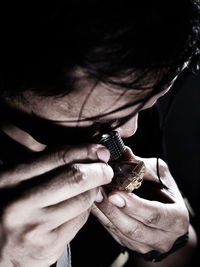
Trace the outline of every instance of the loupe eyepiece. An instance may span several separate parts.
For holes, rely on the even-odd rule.
[[[124,144],[122,139],[117,131],[112,131],[110,132],[102,135],[102,136],[98,142],[99,143],[105,146],[110,152],[110,160],[108,161],[114,161],[121,157],[124,153],[126,150],[126,148]]]

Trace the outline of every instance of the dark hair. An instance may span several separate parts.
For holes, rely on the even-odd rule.
[[[4,57],[2,64],[1,93],[9,96],[18,95],[29,88],[40,95],[53,95],[57,96],[64,95],[74,88],[76,81],[75,70],[81,69],[85,75],[99,81],[127,89],[146,89],[149,81],[154,75],[155,85],[151,95],[156,94],[178,74],[182,68],[184,62],[197,66],[200,44],[200,2],[196,0],[156,0],[152,1],[132,0],[115,1],[81,0],[73,0],[59,6],[20,6],[6,8],[4,17],[5,33],[2,38],[5,46],[3,51]]]

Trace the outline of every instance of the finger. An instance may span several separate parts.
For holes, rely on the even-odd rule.
[[[136,195],[132,193],[127,193],[119,191],[115,193],[111,193],[109,197],[109,201],[116,206],[119,205],[119,201],[125,202],[124,205],[121,209],[122,212],[131,218],[135,219],[141,222],[148,227],[159,229],[168,232],[174,232],[178,234],[183,234],[187,231],[188,221],[188,217],[184,216],[185,212],[185,207],[176,203],[170,204],[163,203],[156,201],[151,201],[141,198]]]
[[[118,238],[118,236],[120,237],[122,234],[112,223],[105,215],[97,206],[95,203],[92,206],[91,213],[92,211],[92,213],[99,221],[110,233],[115,239],[116,241],[122,245],[123,245],[120,240],[120,238]]]
[[[151,158],[145,159],[147,158],[141,158],[133,154],[132,150],[128,147],[126,147],[126,150],[121,159],[127,161],[133,161],[137,160],[142,161],[145,163],[145,167],[144,180],[152,181],[158,183],[160,183],[160,181],[157,174],[157,159],[155,158]]]
[[[89,215],[89,211],[86,211],[70,221],[60,226],[45,234],[44,233],[37,230],[36,232],[31,233],[31,241],[33,237],[34,237],[37,241],[34,247],[34,253],[36,250],[36,259],[40,260],[44,260],[44,255],[46,256],[45,263],[45,267],[47,263],[46,259],[48,259],[48,266],[52,265],[59,257],[68,243],[74,238],[77,233],[83,226],[87,220]],[[41,266],[40,261],[38,266]],[[32,243],[30,244],[33,244],[33,240]]]
[[[125,236],[122,231],[119,230],[102,212],[94,203],[92,206],[92,210],[91,210],[94,216],[98,217],[97,218],[100,222],[109,232],[117,242],[123,246],[128,248],[132,250],[135,250],[141,253],[145,253],[153,249],[151,245],[150,247],[148,244],[144,243],[143,244],[141,239],[138,243],[138,241],[134,240],[129,237]]]
[[[36,184],[28,185],[29,189],[25,190],[24,189],[23,198],[31,202],[41,208],[53,205],[71,198],[89,190],[111,182],[113,175],[113,170],[108,164],[104,163],[91,163],[83,164],[74,164],[73,165],[60,168],[56,173],[50,173],[45,179],[42,177],[36,180]],[[35,182],[35,180],[32,181]]]
[[[124,154],[122,155],[120,159],[129,161],[133,160],[137,160],[137,156],[134,155],[132,150],[127,146],[126,145],[126,150]]]
[[[160,201],[163,202],[176,202],[178,199],[182,201],[182,197],[176,183],[171,174],[167,165],[162,159],[152,158],[141,158],[133,154],[132,150],[128,147],[125,153],[124,154],[125,160],[139,160],[144,162],[145,166],[145,171],[143,179],[143,187],[147,184],[148,187],[152,187],[150,188],[152,189],[147,191],[158,194],[158,198],[159,196],[160,195]],[[158,192],[160,189],[160,194]]]
[[[44,223],[44,227],[47,229],[54,229],[78,216],[90,208],[94,201],[98,192],[98,188],[97,188],[90,190],[70,199],[62,202],[56,205],[55,205],[48,207],[42,209],[42,216]]]
[[[51,231],[51,234],[56,237],[56,244],[59,246],[65,244],[67,245],[75,236],[79,230],[83,227],[89,216],[90,212],[89,210],[84,212],[78,216]]]
[[[59,148],[58,150],[51,152],[47,152],[37,155],[23,163],[16,166],[11,169],[8,169],[0,172],[0,187],[7,185],[11,185],[36,176],[41,175],[59,167],[76,162],[82,162],[87,160],[96,161],[100,161],[107,162],[110,156],[109,152],[106,148],[101,145],[97,144],[91,144],[82,146],[75,147],[71,147]]]
[[[147,180],[156,182],[160,183],[157,173],[157,159],[155,158],[142,158],[135,155],[132,150],[128,147],[126,147],[126,151],[123,156],[123,159],[130,161],[133,160],[139,160],[144,162],[145,164],[145,170],[144,179]]]
[[[106,222],[105,226],[117,241],[116,236],[120,241],[120,243],[130,248],[130,249],[134,249],[142,253],[145,253],[151,250],[155,249],[159,251],[164,252],[168,251],[171,247],[175,240],[174,235],[168,232],[165,232],[159,229],[154,229],[145,225],[141,222],[128,216],[122,212],[119,208],[117,208],[110,203],[105,201],[100,204],[96,204],[101,211],[108,219],[109,223],[104,219],[104,223]],[[100,216],[98,215],[101,214],[96,212],[96,216]],[[98,217],[101,221],[102,216]]]
[[[23,229],[27,229],[26,232],[29,232],[32,228],[31,232],[33,232],[33,236],[37,235],[38,230],[40,234],[47,233],[78,216],[84,212],[88,211],[95,200],[99,189],[95,188],[68,200],[52,206],[39,209],[29,203],[25,203],[24,201],[19,201],[7,207],[3,214],[2,219],[4,226],[11,231],[20,231]]]
[[[97,206],[95,203],[92,206],[92,207],[91,211],[93,215],[97,217],[97,218],[105,228],[111,232],[115,233],[116,229],[116,228],[106,216]]]
[[[143,160],[145,164],[146,170],[144,176],[144,180],[147,181],[153,182],[159,184],[161,188],[169,189],[170,187],[169,194],[170,192],[172,193],[171,196],[173,197],[174,192],[176,194],[174,195],[180,196],[180,194],[175,181],[172,176],[167,165],[162,159],[152,158],[141,158],[141,160]]]
[[[129,161],[134,160],[139,160],[144,162],[145,164],[146,169],[145,172],[144,179],[155,182],[160,183],[157,173],[157,158],[142,158],[138,156],[135,155],[132,150],[128,147],[126,147],[126,152],[123,154],[122,159],[125,160]],[[159,159],[158,163],[159,163],[158,169],[159,167],[159,173],[161,177],[163,177],[165,172],[168,171],[169,171],[167,165],[163,160]]]

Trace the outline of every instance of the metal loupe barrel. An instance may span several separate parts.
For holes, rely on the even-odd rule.
[[[105,146],[110,152],[110,160],[108,161],[114,161],[118,159],[118,158],[122,156],[126,149],[125,145],[124,144],[122,139],[117,131],[113,131],[106,134],[103,134],[99,142],[101,144]]]

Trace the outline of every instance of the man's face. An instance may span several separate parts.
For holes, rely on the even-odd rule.
[[[68,144],[75,143],[73,139],[79,140],[76,143],[87,141],[101,133],[100,129],[105,125],[110,129],[119,123],[121,118],[128,116],[132,112],[137,109],[138,105],[135,105],[107,115],[106,114],[127,104],[142,98],[150,92],[150,89],[144,91],[138,90],[126,90],[117,88],[113,88],[99,82],[96,86],[85,80],[78,83],[75,90],[73,90],[64,97],[54,97],[38,96],[28,91],[24,95],[27,101],[22,103],[23,102],[17,103],[17,108],[20,109],[29,115],[34,114],[34,118],[42,118],[44,121],[36,123],[31,122],[31,117],[27,124],[29,129],[28,132],[39,141],[41,140],[41,143],[48,144],[52,143],[52,139],[55,144]],[[134,134],[137,129],[137,124],[138,114],[137,114],[127,122],[116,129],[120,134],[122,138],[129,137]],[[168,90],[166,90],[150,99],[143,108],[144,109],[148,108],[162,95]],[[87,120],[98,115],[105,115],[101,118],[93,120]],[[16,108],[16,104],[13,102],[10,104]],[[26,123],[24,119],[24,128],[26,132]],[[49,124],[53,127],[48,128]]]

